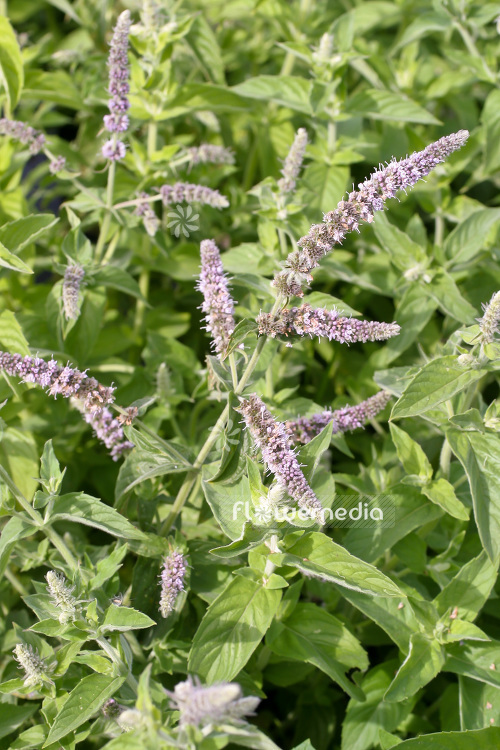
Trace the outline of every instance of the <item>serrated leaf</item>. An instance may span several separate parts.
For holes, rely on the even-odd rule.
[[[76,492],[63,495],[55,499],[52,512],[49,521],[66,520],[97,528],[119,538],[141,541],[147,541],[147,536],[133,525],[116,510],[97,499],[82,492]]]
[[[439,478],[422,487],[422,493],[430,500],[441,508],[451,516],[460,520],[465,521],[469,520],[469,512],[456,496],[453,486],[445,478]]]
[[[409,122],[427,124],[441,124],[438,120],[429,112],[412,100],[391,91],[375,89],[367,89],[356,94],[348,100],[346,110],[352,115],[359,115],[380,120],[393,120],[399,122]]]
[[[497,750],[500,744],[500,729],[496,727],[488,727],[490,728],[469,732],[441,732],[433,734],[425,734],[418,737],[406,740],[397,745],[398,750],[479,750]]]
[[[312,114],[310,98],[311,83],[303,78],[291,76],[280,76],[262,75],[253,78],[249,78],[242,83],[232,87],[230,91],[246,98],[274,102],[280,105],[303,113]]]
[[[0,313],[0,342],[1,348],[11,353],[17,353],[25,356],[29,356],[30,352],[27,341],[20,325],[12,312],[8,310],[5,310]]]
[[[55,719],[43,748],[59,740],[76,729],[93,716],[103,705],[106,701],[114,695],[125,680],[125,676],[115,677],[99,674],[92,674],[83,678],[71,692]]]
[[[390,702],[397,702],[405,700],[414,695],[440,672],[445,660],[443,647],[434,640],[421,633],[414,633],[410,639],[410,649],[406,658],[384,696],[384,700]]]
[[[24,73],[22,57],[16,35],[8,19],[4,16],[0,16],[0,38],[2,41],[0,47],[0,79],[2,80],[6,93],[9,111],[7,116],[10,116],[16,105],[20,97],[24,82]]]
[[[189,671],[196,674],[208,684],[223,681],[230,681],[244,668],[248,660],[261,641],[278,609],[282,595],[279,589],[266,589],[262,584],[241,576],[236,576],[209,607],[194,637],[188,663]]]
[[[16,253],[35,241],[52,227],[59,222],[59,219],[52,214],[34,214],[8,223],[0,227],[0,242],[4,244],[9,250]]]
[[[448,236],[445,241],[443,246],[444,254],[454,266],[463,263],[470,262],[483,247],[487,236],[490,230],[500,219],[500,209],[496,208],[486,208],[475,212],[462,221]]]
[[[398,457],[407,473],[417,475],[425,482],[431,478],[433,473],[432,467],[426,455],[420,445],[415,441],[403,430],[391,422],[390,427],[391,435],[395,445]]]
[[[472,559],[458,571],[456,575],[437,596],[434,601],[439,613],[443,615],[453,612],[457,607],[459,617],[463,620],[473,621],[476,617],[488,598],[497,578],[497,570],[486,553],[482,552],[479,556]]]
[[[103,622],[100,627],[102,633],[113,631],[125,632],[131,630],[142,629],[151,627],[155,625],[155,621],[148,616],[139,611],[129,607],[117,606],[112,604],[108,608],[105,613]]]
[[[144,298],[137,283],[133,277],[124,270],[116,266],[106,265],[108,266],[102,266],[92,274],[92,279],[96,286],[109,286],[132,296],[148,304]]]
[[[31,268],[19,258],[8,250],[4,245],[0,243],[0,266],[23,273],[33,274],[33,272]]]

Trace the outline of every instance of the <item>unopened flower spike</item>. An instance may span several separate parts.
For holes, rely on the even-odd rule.
[[[114,386],[105,387],[94,378],[70,366],[60,367],[54,359],[47,361],[40,358],[27,356],[0,351],[0,370],[4,371],[11,376],[18,376],[24,383],[34,383],[48,389],[49,395],[56,397],[61,394],[64,398],[76,397],[83,402],[85,410],[91,412],[99,412],[105,405],[114,402]]]
[[[253,715],[260,701],[257,697],[242,697],[241,687],[236,683],[223,683],[206,686],[202,686],[199,680],[190,677],[185,681],[177,684],[172,692],[166,691],[172,704],[179,712],[179,723],[181,727],[189,726],[202,727],[211,724],[231,723],[242,724],[245,716]]]
[[[124,158],[126,151],[125,144],[117,138],[117,133],[125,132],[129,125],[128,111],[130,104],[128,99],[129,87],[129,74],[128,51],[130,24],[130,11],[126,10],[120,14],[113,35],[110,45],[110,52],[108,60],[109,74],[109,80],[108,91],[111,96],[108,105],[110,114],[104,116],[104,127],[114,135],[102,146],[102,154],[105,158],[116,161]]]
[[[304,157],[308,141],[308,137],[307,132],[304,128],[300,128],[297,132],[294,141],[286,158],[281,173],[284,176],[278,182],[278,188],[282,194],[293,192],[296,186],[296,181],[300,171]]]
[[[59,611],[59,622],[63,624],[72,621],[76,619],[80,611],[79,603],[73,595],[74,587],[68,585],[64,576],[56,571],[49,571],[46,575],[48,593],[49,593],[53,603]]]
[[[163,618],[167,618],[174,609],[178,596],[184,589],[184,582],[187,566],[186,560],[180,551],[173,548],[163,561],[162,571],[160,575],[161,588],[160,603],[160,612]]]
[[[489,303],[482,306],[484,314],[482,318],[478,319],[480,331],[479,339],[482,344],[490,344],[495,341],[498,333],[498,328],[500,321],[500,291],[495,293],[494,293]]]
[[[81,265],[72,263],[68,265],[65,271],[62,290],[62,294],[64,313],[67,320],[75,320],[79,317],[80,311],[80,306],[79,302],[81,285],[85,276],[85,271]]]
[[[192,166],[201,163],[226,164],[230,165],[234,164],[234,154],[231,149],[226,148],[222,146],[210,144],[202,144],[197,147],[192,147],[188,149],[188,153]]]
[[[297,503],[299,507],[308,511],[312,518],[320,519],[323,509],[321,503],[309,485],[302,471],[294,451],[291,446],[291,440],[284,424],[276,420],[257,394],[253,394],[247,399],[242,399],[239,408],[250,434],[261,451],[264,462],[275,477],[277,481]]]
[[[44,660],[40,656],[37,650],[28,644],[20,643],[15,646],[14,651],[14,657],[24,671],[25,675],[24,684],[27,687],[33,687],[41,684],[44,682],[52,682],[48,676],[48,668]]]
[[[285,423],[286,428],[293,440],[299,443],[307,443],[317,435],[331,422],[333,423],[333,434],[351,431],[364,426],[367,421],[373,418],[384,409],[392,396],[388,391],[381,390],[373,396],[354,406],[346,406],[336,410],[325,410],[309,417],[301,417],[295,420],[290,420]]]
[[[205,314],[206,328],[212,338],[212,347],[219,356],[223,354],[227,348],[230,337],[235,328],[234,313],[234,303],[229,291],[227,277],[224,271],[219,250],[216,244],[211,240],[203,240],[200,245],[201,263],[201,270],[197,287],[204,297],[202,310]]]
[[[300,307],[282,310],[280,314],[276,316],[269,313],[261,313],[257,318],[259,334],[263,334],[274,338],[278,336],[314,336],[323,337],[343,343],[365,342],[370,341],[385,340],[399,334],[400,328],[399,324],[370,321],[363,321],[353,318],[340,316],[338,310],[314,309],[309,304],[305,304]]]
[[[216,190],[207,187],[202,185],[178,182],[173,185],[166,184],[160,187],[160,193],[164,207],[185,202],[189,204],[199,203],[220,209],[228,207],[229,203],[227,199]]]
[[[393,197],[401,190],[407,190],[428,174],[452,153],[464,145],[469,135],[468,130],[461,130],[456,133],[446,136],[431,144],[424,149],[400,161],[393,160],[387,166],[377,169],[370,178],[358,185],[358,189],[349,193],[347,200],[342,200],[334,210],[325,214],[322,223],[313,225],[308,233],[298,241],[299,249],[289,254],[282,271],[277,274],[272,283],[283,296],[303,296],[303,286],[311,281],[310,271],[318,266],[322,257],[331,251],[336,244],[340,244],[349,232],[358,231],[360,223],[364,221],[370,223],[374,220],[375,212],[383,209],[386,200]]]

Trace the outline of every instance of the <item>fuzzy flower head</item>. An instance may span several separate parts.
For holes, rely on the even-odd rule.
[[[337,310],[315,309],[308,304],[282,311],[279,316],[274,316],[268,313],[261,313],[257,319],[260,334],[264,334],[271,337],[296,335],[301,336],[305,335],[323,337],[343,343],[365,342],[370,341],[385,340],[398,334],[401,327],[395,323],[387,323],[371,321],[362,321],[348,317],[341,317]]]
[[[117,161],[121,160],[125,158],[126,152],[126,145],[121,141],[113,138],[108,140],[103,144],[102,149],[102,155],[103,157],[112,161]]]
[[[167,691],[171,702],[180,713],[179,722],[181,727],[189,726],[202,727],[213,724],[230,723],[242,724],[245,716],[253,715],[260,701],[257,697],[242,697],[241,687],[236,683],[222,683],[209,686],[202,686],[199,681],[188,677],[187,681],[176,684],[173,692]]]
[[[65,271],[62,292],[63,305],[65,316],[67,320],[71,319],[75,320],[79,317],[80,311],[79,298],[81,285],[85,275],[85,272],[82,266],[78,264],[72,264],[67,267]]]
[[[500,291],[493,294],[492,298],[488,304],[483,304],[483,308],[484,314],[482,318],[478,319],[480,330],[480,340],[482,344],[490,344],[495,341],[498,333],[498,327],[500,320]]]
[[[228,207],[229,203],[227,199],[217,191],[202,185],[178,182],[173,185],[166,184],[160,187],[160,192],[163,205],[167,206],[184,202],[189,204],[194,203],[199,203],[220,209]]]
[[[286,421],[286,429],[294,441],[301,443],[307,443],[322,431],[329,423],[333,421],[333,434],[351,431],[361,427],[369,420],[375,417],[379,412],[383,410],[391,398],[391,394],[387,391],[382,391],[354,406],[346,406],[334,411],[328,410],[315,414],[310,417],[301,417],[295,420]]]
[[[347,234],[353,231],[359,231],[359,225],[363,222],[371,223],[374,219],[375,212],[383,209],[386,200],[395,196],[398,191],[409,189],[428,174],[456,150],[464,145],[469,135],[468,131],[462,130],[444,137],[426,147],[423,151],[417,152],[400,161],[393,160],[387,165],[376,170],[370,178],[358,185],[358,189],[349,193],[347,200],[341,200],[336,209],[325,214],[322,224],[314,224],[306,235],[297,242],[301,250],[292,252],[285,261],[283,270],[279,272],[273,281],[273,285],[285,296],[303,296],[302,287],[310,281],[310,271],[319,265],[321,258],[332,250],[335,245],[342,243]]]
[[[29,146],[29,151],[33,154],[37,154],[45,146],[45,136],[40,132],[20,121],[16,121],[5,118],[0,118],[0,135],[10,136],[14,140],[18,140],[21,144]]]
[[[44,660],[40,656],[37,650],[30,645],[22,643],[16,645],[14,649],[14,656],[25,673],[24,685],[27,687],[33,687],[49,680],[47,674],[48,670]]]
[[[188,149],[189,158],[192,165],[202,163],[225,164],[230,165],[234,164],[234,153],[229,149],[218,145],[210,144],[202,144],[197,147],[192,147]]]
[[[110,114],[104,117],[104,123],[107,130],[113,133],[126,131],[129,126],[127,112],[130,106],[128,99],[129,87],[129,80],[128,49],[130,25],[130,11],[126,10],[120,14],[113,35],[110,45],[110,52],[108,60],[109,76],[109,83],[108,90],[111,97],[108,103]]]
[[[309,485],[301,469],[292,447],[289,435],[284,424],[277,421],[266,407],[258,395],[253,394],[247,399],[242,399],[239,409],[243,416],[247,427],[256,444],[260,448],[264,462],[275,477],[277,481],[298,504],[300,508],[306,509],[312,518],[321,518],[323,509],[320,502]]]
[[[229,291],[227,278],[224,272],[219,250],[216,244],[211,240],[203,240],[200,245],[201,261],[201,270],[197,287],[204,297],[204,301],[202,305],[202,310],[205,314],[206,328],[211,335],[213,349],[221,356],[225,351],[235,327],[234,314],[234,303]]]
[[[66,158],[60,155],[50,162],[49,167],[51,174],[56,174],[64,169],[66,165]]]
[[[62,624],[72,621],[76,619],[80,611],[79,604],[73,594],[74,586],[68,586],[65,577],[61,574],[54,571],[49,571],[46,575],[48,593],[50,594],[53,603],[59,611],[59,622]]]
[[[48,389],[50,395],[56,397],[60,395],[66,398],[75,397],[83,401],[85,410],[95,413],[103,409],[105,405],[114,402],[114,388],[104,386],[95,379],[87,374],[69,366],[61,367],[52,359],[47,362],[41,358],[25,356],[0,351],[0,370],[4,370],[8,375],[17,376],[25,383],[34,383]]]
[[[281,173],[284,176],[278,182],[278,188],[282,194],[293,192],[296,186],[296,182],[302,165],[308,141],[308,137],[307,132],[304,128],[300,128],[297,132],[294,141],[286,158]]]
[[[173,550],[163,559],[163,564],[162,571],[160,575],[161,586],[160,607],[159,607],[162,617],[166,618],[173,611],[180,592],[184,590],[184,582],[187,566],[186,561],[182,554],[178,550]]]

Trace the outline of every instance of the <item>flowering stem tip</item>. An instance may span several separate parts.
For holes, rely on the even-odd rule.
[[[197,287],[204,297],[204,301],[201,310],[205,313],[206,329],[211,333],[213,349],[220,355],[225,352],[231,335],[235,327],[234,314],[234,303],[230,294],[226,275],[225,275],[218,247],[212,240],[203,240],[200,245],[201,263],[201,270]]]
[[[184,579],[186,572],[187,565],[182,553],[176,550],[173,550],[164,558],[162,570],[160,577],[161,582],[160,611],[162,617],[166,618],[173,611],[175,604],[180,592],[184,590]]]

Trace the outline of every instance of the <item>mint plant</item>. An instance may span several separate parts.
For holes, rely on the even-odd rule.
[[[0,312],[0,527],[1,613],[0,749],[137,748],[347,750],[497,748],[500,742],[500,650],[497,607],[500,552],[500,469],[498,384],[500,304],[498,261],[498,5],[466,1],[228,2],[135,0],[114,6],[89,0],[46,0],[41,4],[8,0],[0,5],[0,259],[2,292]]]

